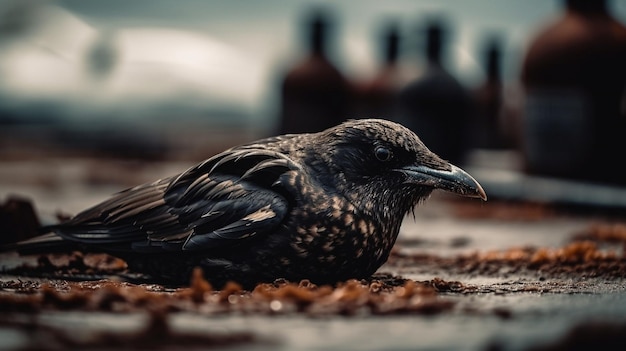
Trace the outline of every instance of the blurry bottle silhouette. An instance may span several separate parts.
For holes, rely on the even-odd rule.
[[[395,23],[390,23],[383,29],[381,44],[381,52],[382,64],[375,76],[371,79],[361,83],[357,87],[355,109],[355,116],[363,118],[368,117],[385,118],[390,119],[392,118],[397,100],[397,95],[401,87],[402,79],[398,63],[400,38],[398,25]]]
[[[417,133],[425,144],[433,151],[443,158],[456,163],[462,163],[468,139],[467,130],[470,101],[469,93],[444,67],[444,40],[446,32],[442,20],[430,20],[426,27],[425,51],[427,60],[427,66],[421,77],[411,83],[400,92],[398,120]]]
[[[487,43],[483,53],[485,75],[485,79],[482,83],[474,92],[474,103],[476,119],[472,124],[473,128],[472,137],[474,147],[494,149],[504,147],[504,139],[502,131],[502,117],[501,119],[503,96],[503,86],[501,78],[501,50],[499,41],[493,37]]]
[[[531,43],[523,63],[522,78],[526,94],[523,134],[526,167],[529,172],[555,176],[600,181],[626,183],[626,172],[623,167],[615,164],[621,162],[626,147],[623,138],[626,131],[626,116],[623,111],[626,94],[626,28],[610,15],[604,0],[566,0],[564,14],[538,34]]]
[[[305,24],[308,36],[308,54],[304,60],[289,70],[281,86],[281,110],[280,133],[291,133],[316,132],[338,124],[346,119],[350,103],[350,91],[348,82],[329,60],[326,53],[327,35],[331,25],[329,15],[322,11],[314,11]]]

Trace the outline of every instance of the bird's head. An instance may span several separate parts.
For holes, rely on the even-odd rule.
[[[380,119],[351,120],[316,135],[315,149],[316,159],[314,167],[319,170],[316,174],[325,185],[334,185],[336,189],[356,205],[371,213],[379,212],[382,205],[386,212],[400,212],[392,215],[403,215],[409,212],[435,189],[440,189],[467,197],[486,199],[486,194],[478,182],[463,170],[443,160],[427,148],[415,133],[400,124]]]

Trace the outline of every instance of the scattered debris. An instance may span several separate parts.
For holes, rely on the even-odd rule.
[[[374,315],[405,314],[435,314],[453,309],[454,302],[439,296],[440,292],[460,291],[465,287],[459,282],[449,282],[438,279],[422,282],[400,280],[396,277],[380,275],[370,281],[349,280],[336,286],[318,286],[306,280],[296,283],[279,280],[271,284],[260,284],[252,291],[245,291],[237,283],[228,283],[223,290],[215,291],[202,276],[201,271],[197,270],[189,287],[169,289],[159,285],[137,285],[125,282],[110,280],[75,282],[50,280],[41,282],[16,280],[0,281],[0,312],[31,312],[45,310],[72,310],[118,312],[131,312],[154,310],[174,312],[183,311],[205,314],[221,314],[234,312],[248,314],[285,314],[302,313],[313,316],[328,315],[343,315],[348,316],[369,314]]]
[[[434,272],[443,270],[456,274],[468,274],[488,276],[501,276],[516,273],[538,274],[544,277],[556,277],[567,275],[574,278],[583,276],[587,277],[626,278],[626,258],[622,254],[611,251],[600,250],[593,241],[575,241],[561,248],[537,248],[531,247],[515,248],[499,251],[477,252],[470,254],[448,257],[417,253],[406,253],[401,249],[393,251],[388,264],[401,269],[413,267],[420,272]]]
[[[619,243],[626,244],[626,223],[595,223],[586,230],[577,234],[572,239],[576,241],[587,240],[598,242]]]

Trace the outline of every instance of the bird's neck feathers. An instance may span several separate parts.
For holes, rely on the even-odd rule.
[[[432,189],[427,188],[419,189],[415,187],[398,185],[397,187],[390,187],[386,182],[373,180],[368,182],[347,184],[346,187],[351,189],[342,192],[344,195],[356,208],[380,222],[390,230],[399,226],[406,215],[413,212],[416,207],[430,195]]]

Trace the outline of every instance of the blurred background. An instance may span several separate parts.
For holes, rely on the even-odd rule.
[[[626,147],[621,140],[626,128],[626,1],[574,0],[489,1],[485,0],[300,1],[285,1],[119,0],[0,0],[0,159],[6,168],[16,165],[15,161],[72,156],[152,160],[199,161],[229,146],[278,133],[319,131],[349,118],[380,117],[398,121],[415,130],[431,149],[459,165],[478,169],[477,177],[493,195],[529,196],[532,187],[540,199],[554,183],[527,183],[545,178],[621,187],[626,181],[626,173],[619,164]],[[592,194],[602,193],[605,201],[622,203],[625,193],[594,187]]]
[[[383,269],[413,280],[441,280],[468,287],[477,286],[475,293],[441,290],[460,307],[440,318],[421,318],[349,319],[277,319],[236,314],[215,319],[182,315],[177,329],[194,331],[251,330],[254,341],[277,335],[289,346],[303,343],[313,349],[394,349],[422,348],[508,350],[555,337],[577,322],[619,320],[618,329],[600,324],[586,333],[575,330],[570,334],[600,345],[619,345],[624,335],[624,279],[626,191],[626,141],[626,0],[317,0],[0,0],[0,243],[18,241],[40,233],[39,223],[49,224],[76,213],[125,188],[178,173],[228,147],[279,133],[316,132],[350,118],[380,117],[397,121],[416,131],[430,149],[470,172],[484,187],[490,201],[454,198],[439,191],[401,226],[396,262]],[[68,327],[68,335],[85,336],[76,330],[102,327],[108,331],[112,325],[129,326],[100,313],[45,314],[36,306],[37,318],[25,315],[0,326],[0,345],[16,338],[58,346],[46,325]],[[2,276],[5,295],[16,292],[13,278],[33,292],[30,280]],[[42,291],[67,306],[67,300],[49,292],[69,285],[54,283]],[[594,233],[599,239],[598,252],[594,243],[572,246],[575,237],[591,241]],[[118,306],[111,289],[104,289],[106,306]],[[397,264],[403,255],[433,259]],[[3,301],[9,312],[27,305]],[[164,329],[159,319],[155,324],[162,341]],[[464,253],[478,253],[471,262],[464,259]],[[617,226],[605,219],[616,214]],[[602,226],[591,226],[597,214]],[[0,271],[8,262],[0,256]],[[14,326],[25,332],[10,334]],[[30,320],[44,324],[18,324]]]

